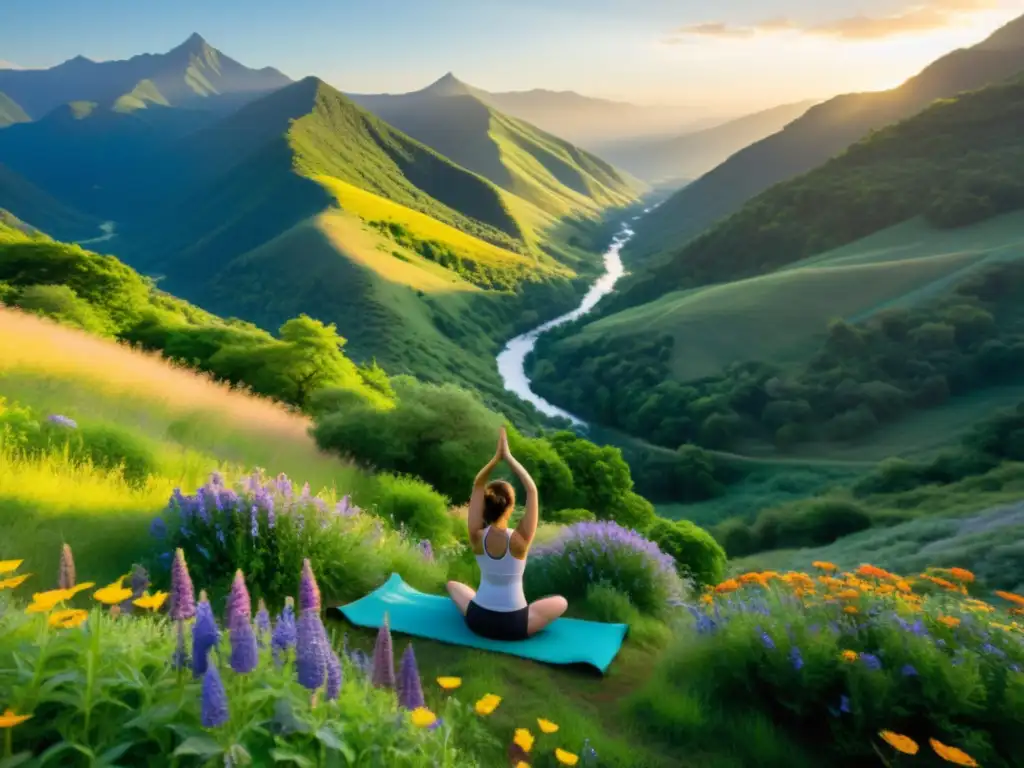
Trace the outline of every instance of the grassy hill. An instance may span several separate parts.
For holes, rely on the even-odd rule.
[[[742,150],[692,184],[678,192],[639,226],[636,238],[626,248],[623,256],[637,264],[660,252],[677,251],[709,226],[740,209],[746,202],[774,185],[809,171],[876,130],[917,113],[933,101],[999,82],[1024,71],[1024,16],[976,46],[947,54],[899,87],[890,91],[841,95],[815,107],[781,131]]]
[[[80,56],[48,69],[18,70],[0,70],[0,90],[20,105],[31,119],[37,120],[62,105],[74,101],[91,101],[105,107],[115,106],[124,111],[144,109],[152,105],[192,106],[205,109],[222,110],[229,109],[256,95],[284,86],[292,81],[274,68],[250,69],[218,51],[197,34],[193,34],[189,39],[167,53],[138,55],[127,60],[96,62]]]
[[[17,103],[5,94],[0,91],[0,128],[4,128],[16,123],[25,122],[31,120],[28,116]]]
[[[486,95],[449,75],[422,91],[400,95],[380,95],[354,98],[387,122],[466,168],[480,174],[502,188],[550,213],[564,215],[579,211],[592,212],[611,205],[622,205],[634,200],[639,185],[600,159],[530,125],[501,113],[487,103]]]
[[[682,248],[648,262],[614,302],[619,306],[633,306],[673,290],[759,275],[918,216],[925,216],[934,224],[949,230],[1024,206],[1024,186],[1014,173],[1024,159],[1024,141],[1018,127],[1024,115],[1024,79],[1018,79],[939,101],[916,116],[871,134],[835,158],[799,178],[776,185]]]
[[[803,115],[817,101],[806,101],[783,105],[741,117],[697,131],[669,137],[649,137],[608,144],[602,148],[602,155],[613,163],[634,175],[649,182],[687,181],[698,178],[729,158],[734,153],[784,128],[787,124]]]
[[[580,414],[671,448],[688,441],[744,453],[866,460],[929,451],[951,440],[977,417],[1019,395],[1022,387],[1018,279],[1024,242],[1024,214],[1017,212],[949,232],[916,220],[760,277],[667,294],[654,301],[541,340],[532,368],[537,391]]]

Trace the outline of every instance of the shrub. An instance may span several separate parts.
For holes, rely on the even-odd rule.
[[[647,536],[664,552],[670,555],[674,559],[681,574],[689,577],[699,584],[716,584],[724,577],[726,562],[726,554],[722,547],[708,532],[689,521],[683,520],[674,521],[659,519],[647,530]]]
[[[750,712],[765,716],[812,749],[821,765],[874,765],[877,750],[895,755],[877,736],[885,729],[913,738],[926,762],[930,738],[968,752],[980,766],[1010,768],[1024,752],[1024,672],[1024,635],[1009,614],[961,593],[960,588],[974,580],[971,573],[951,570],[923,575],[918,582],[933,587],[925,594],[898,576],[864,565],[856,573],[832,574],[834,566],[823,562],[821,579],[805,574],[750,573],[722,583],[688,610],[692,619],[681,630],[641,699],[642,710],[669,713],[696,699],[705,711]],[[689,746],[689,730],[660,726],[660,733]],[[1024,607],[1024,597],[1006,595],[1016,603],[999,601],[1003,607]]]
[[[746,556],[757,551],[757,539],[749,524],[738,518],[728,518],[713,528],[713,535],[722,546],[729,557],[733,558]]]
[[[150,475],[157,474],[159,468],[157,456],[151,444],[143,438],[112,424],[88,424],[80,427],[77,432],[51,426],[50,432],[57,435],[57,439],[66,439],[73,457],[89,461],[95,466],[107,469],[121,468],[126,481],[134,485],[142,485]]]
[[[452,519],[449,515],[447,500],[423,482],[415,478],[406,476],[383,475],[378,477],[378,485],[375,505],[378,515],[391,521],[396,528],[401,527],[407,530],[417,539],[429,539],[433,544],[443,545],[451,539],[453,531]]]
[[[585,509],[562,509],[545,513],[544,516],[549,522],[566,525],[570,525],[581,522],[591,522],[596,520],[595,514]]]
[[[427,560],[412,543],[385,527],[379,518],[362,512],[346,497],[334,505],[310,493],[308,485],[297,494],[284,474],[271,481],[258,472],[231,488],[217,472],[192,496],[176,491],[163,516],[155,519],[150,531],[166,549],[159,563],[167,568],[173,549],[181,547],[188,556],[193,576],[215,594],[223,593],[237,568],[244,570],[253,598],[264,598],[270,606],[280,606],[293,589],[294,574],[301,570],[302,560],[308,557],[317,572],[325,600],[341,602],[357,599],[381,584],[396,566],[406,581],[426,589],[440,589],[444,575],[442,565]]]
[[[839,538],[871,527],[872,519],[868,512],[854,501],[824,498],[798,502],[763,512],[758,516],[752,531],[758,547],[763,550],[769,549],[817,546],[831,543]]]
[[[578,523],[568,528],[552,543],[536,547],[531,554],[530,566],[525,571],[524,585],[531,598],[551,594],[560,594],[570,601],[583,599],[592,583],[600,582],[621,592],[643,613],[655,616],[665,615],[671,601],[681,599],[686,586],[676,571],[674,560],[660,550],[656,544],[637,533],[610,521]]]

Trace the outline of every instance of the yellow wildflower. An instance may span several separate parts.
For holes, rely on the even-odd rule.
[[[860,592],[854,589],[849,589],[837,593],[836,597],[843,599],[856,599],[860,597]]]
[[[538,717],[537,722],[540,729],[543,733],[548,734],[554,733],[559,730],[559,726],[551,721]]]
[[[572,766],[576,765],[578,761],[578,755],[569,752],[560,748],[555,748],[555,754],[556,758],[562,765]]]
[[[440,687],[446,690],[451,690],[459,688],[462,683],[461,677],[445,676],[443,677],[438,677],[437,682]]]
[[[7,589],[12,589],[16,588],[25,582],[32,574],[26,574],[8,578],[0,581],[0,590]]]
[[[993,622],[988,625],[993,628],[1002,630],[1008,632],[1012,631],[1013,627],[999,623]]]
[[[948,762],[969,768],[977,768],[978,764],[974,759],[960,749],[943,744],[932,737],[929,741],[930,745],[937,755]]]
[[[85,591],[95,586],[95,582],[86,582],[75,585],[67,590],[72,595]]]
[[[98,601],[107,605],[116,605],[132,597],[133,593],[131,589],[122,586],[123,576],[122,578],[100,589],[93,593],[93,597]]]
[[[58,589],[34,594],[32,604],[26,608],[26,612],[31,613],[44,613],[53,609],[56,605],[72,598],[74,594],[69,590],[63,590]]]
[[[529,764],[524,761],[520,761],[516,764],[515,768],[530,768]]]
[[[482,716],[487,716],[493,713],[502,700],[501,697],[493,694],[487,694],[475,703],[475,711]]]
[[[48,625],[52,627],[65,629],[76,628],[82,625],[88,619],[88,611],[77,609],[67,609],[51,613],[48,619]]]
[[[517,728],[515,732],[513,743],[520,747],[525,752],[530,752],[534,743],[534,737],[527,728]]]
[[[701,596],[701,601],[706,604],[713,604],[713,598],[712,594],[708,593]]]
[[[7,574],[16,571],[24,561],[19,559],[20,560],[12,560],[0,561],[0,574]]]
[[[32,717],[32,715],[21,715],[15,714],[12,710],[8,709],[0,716],[0,728],[4,729],[14,727],[26,721]]]
[[[411,720],[414,726],[422,728],[431,726],[435,723],[437,719],[435,714],[425,707],[421,707],[414,709],[411,713]]]
[[[850,650],[844,650],[841,654],[842,660],[853,663],[857,660],[858,656],[857,652]]]
[[[849,605],[844,607],[843,611],[848,614],[856,614],[859,612],[856,606]]]
[[[951,629],[957,627],[961,623],[959,618],[954,617],[950,616],[939,616],[938,621],[947,627]]]
[[[134,605],[140,608],[156,611],[160,609],[169,595],[165,592],[157,592],[151,595],[147,594],[133,601]]]
[[[879,734],[883,740],[899,752],[910,755],[918,754],[919,746],[915,741],[906,736],[895,733],[887,730],[882,730]]]

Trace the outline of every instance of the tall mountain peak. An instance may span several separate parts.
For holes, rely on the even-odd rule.
[[[422,92],[440,96],[468,95],[473,94],[473,89],[468,85],[456,77],[452,72],[449,72],[423,90]]]

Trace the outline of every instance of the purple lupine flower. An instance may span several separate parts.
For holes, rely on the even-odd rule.
[[[206,728],[216,728],[226,723],[229,718],[227,696],[216,664],[210,664],[203,677],[201,693],[201,725]]]
[[[902,676],[907,677],[915,677],[919,675],[915,667],[911,664],[907,663],[901,668],[901,672]]]
[[[759,633],[760,631],[761,640],[764,646],[769,650],[775,650],[776,646],[773,640],[768,633],[758,628]]]
[[[257,637],[260,647],[265,646],[266,638],[271,632],[271,624],[269,614],[264,600],[260,598],[258,604],[258,611],[255,618],[255,626],[257,633]]]
[[[77,429],[77,422],[70,418],[59,414],[52,414],[47,417],[47,421],[52,424],[59,427],[69,429]]]
[[[193,584],[189,574],[183,550],[179,547],[175,552],[171,570],[171,582],[169,598],[169,615],[172,620],[179,621],[192,618],[195,614],[196,610]]]
[[[241,616],[247,620],[251,619],[251,600],[242,570],[238,569],[235,574],[228,598],[226,612],[226,623],[228,627],[232,627],[236,617]]]
[[[386,613],[384,620],[378,632],[373,653],[371,682],[376,687],[394,689],[396,681],[395,676],[392,640]]]
[[[226,545],[226,540],[225,535],[223,530],[217,527],[216,532],[216,537],[220,545]]]
[[[401,659],[397,681],[397,689],[399,706],[410,711],[425,706],[425,702],[420,678],[412,644],[409,642]]]
[[[196,608],[196,618],[192,631],[192,664],[193,676],[197,679],[205,674],[209,665],[209,651],[217,646],[220,640],[220,634],[212,608],[203,595]]]
[[[189,656],[185,644],[184,625],[183,621],[176,621],[177,634],[176,648],[172,655],[172,668],[179,671],[188,667],[190,662]]]
[[[302,488],[300,497],[300,501],[311,501],[311,489],[309,483],[305,482]]]
[[[253,539],[259,538],[258,511],[257,507],[255,504],[251,506],[250,515],[250,533]]]
[[[328,650],[325,646],[323,640],[325,633],[319,614],[314,611],[303,611],[299,617],[296,628],[296,665],[298,682],[309,690],[316,690],[324,684],[326,675]]]
[[[292,598],[287,598],[285,606],[279,615],[272,636],[271,642],[272,652],[277,663],[282,663],[281,655],[290,649],[295,647],[297,639],[297,631]]]
[[[321,609],[321,598],[320,591],[313,572],[309,558],[303,560],[303,563],[299,591],[299,613],[311,610],[319,612]]]
[[[151,521],[149,529],[149,533],[151,537],[162,540],[167,535],[167,527],[165,522],[162,517],[158,516]]]
[[[337,654],[331,651],[327,658],[326,683],[325,698],[329,701],[335,700],[339,697],[342,684],[342,678],[343,672],[341,662]]]
[[[59,565],[58,588],[62,590],[72,589],[76,583],[76,574],[74,561],[72,551],[69,545],[66,543],[62,545]]]
[[[841,695],[840,700],[840,711],[844,713],[848,713],[852,712],[851,707],[850,699],[845,695]]]
[[[798,671],[805,665],[799,647],[794,645],[791,649],[789,656],[793,668]]]
[[[292,495],[292,483],[285,473],[280,473],[276,479],[276,486],[278,493],[285,497],[288,497]]]
[[[258,665],[258,650],[256,637],[249,619],[241,614],[236,614],[230,629],[230,643],[231,647],[230,666],[237,673],[244,674],[254,671]]]

